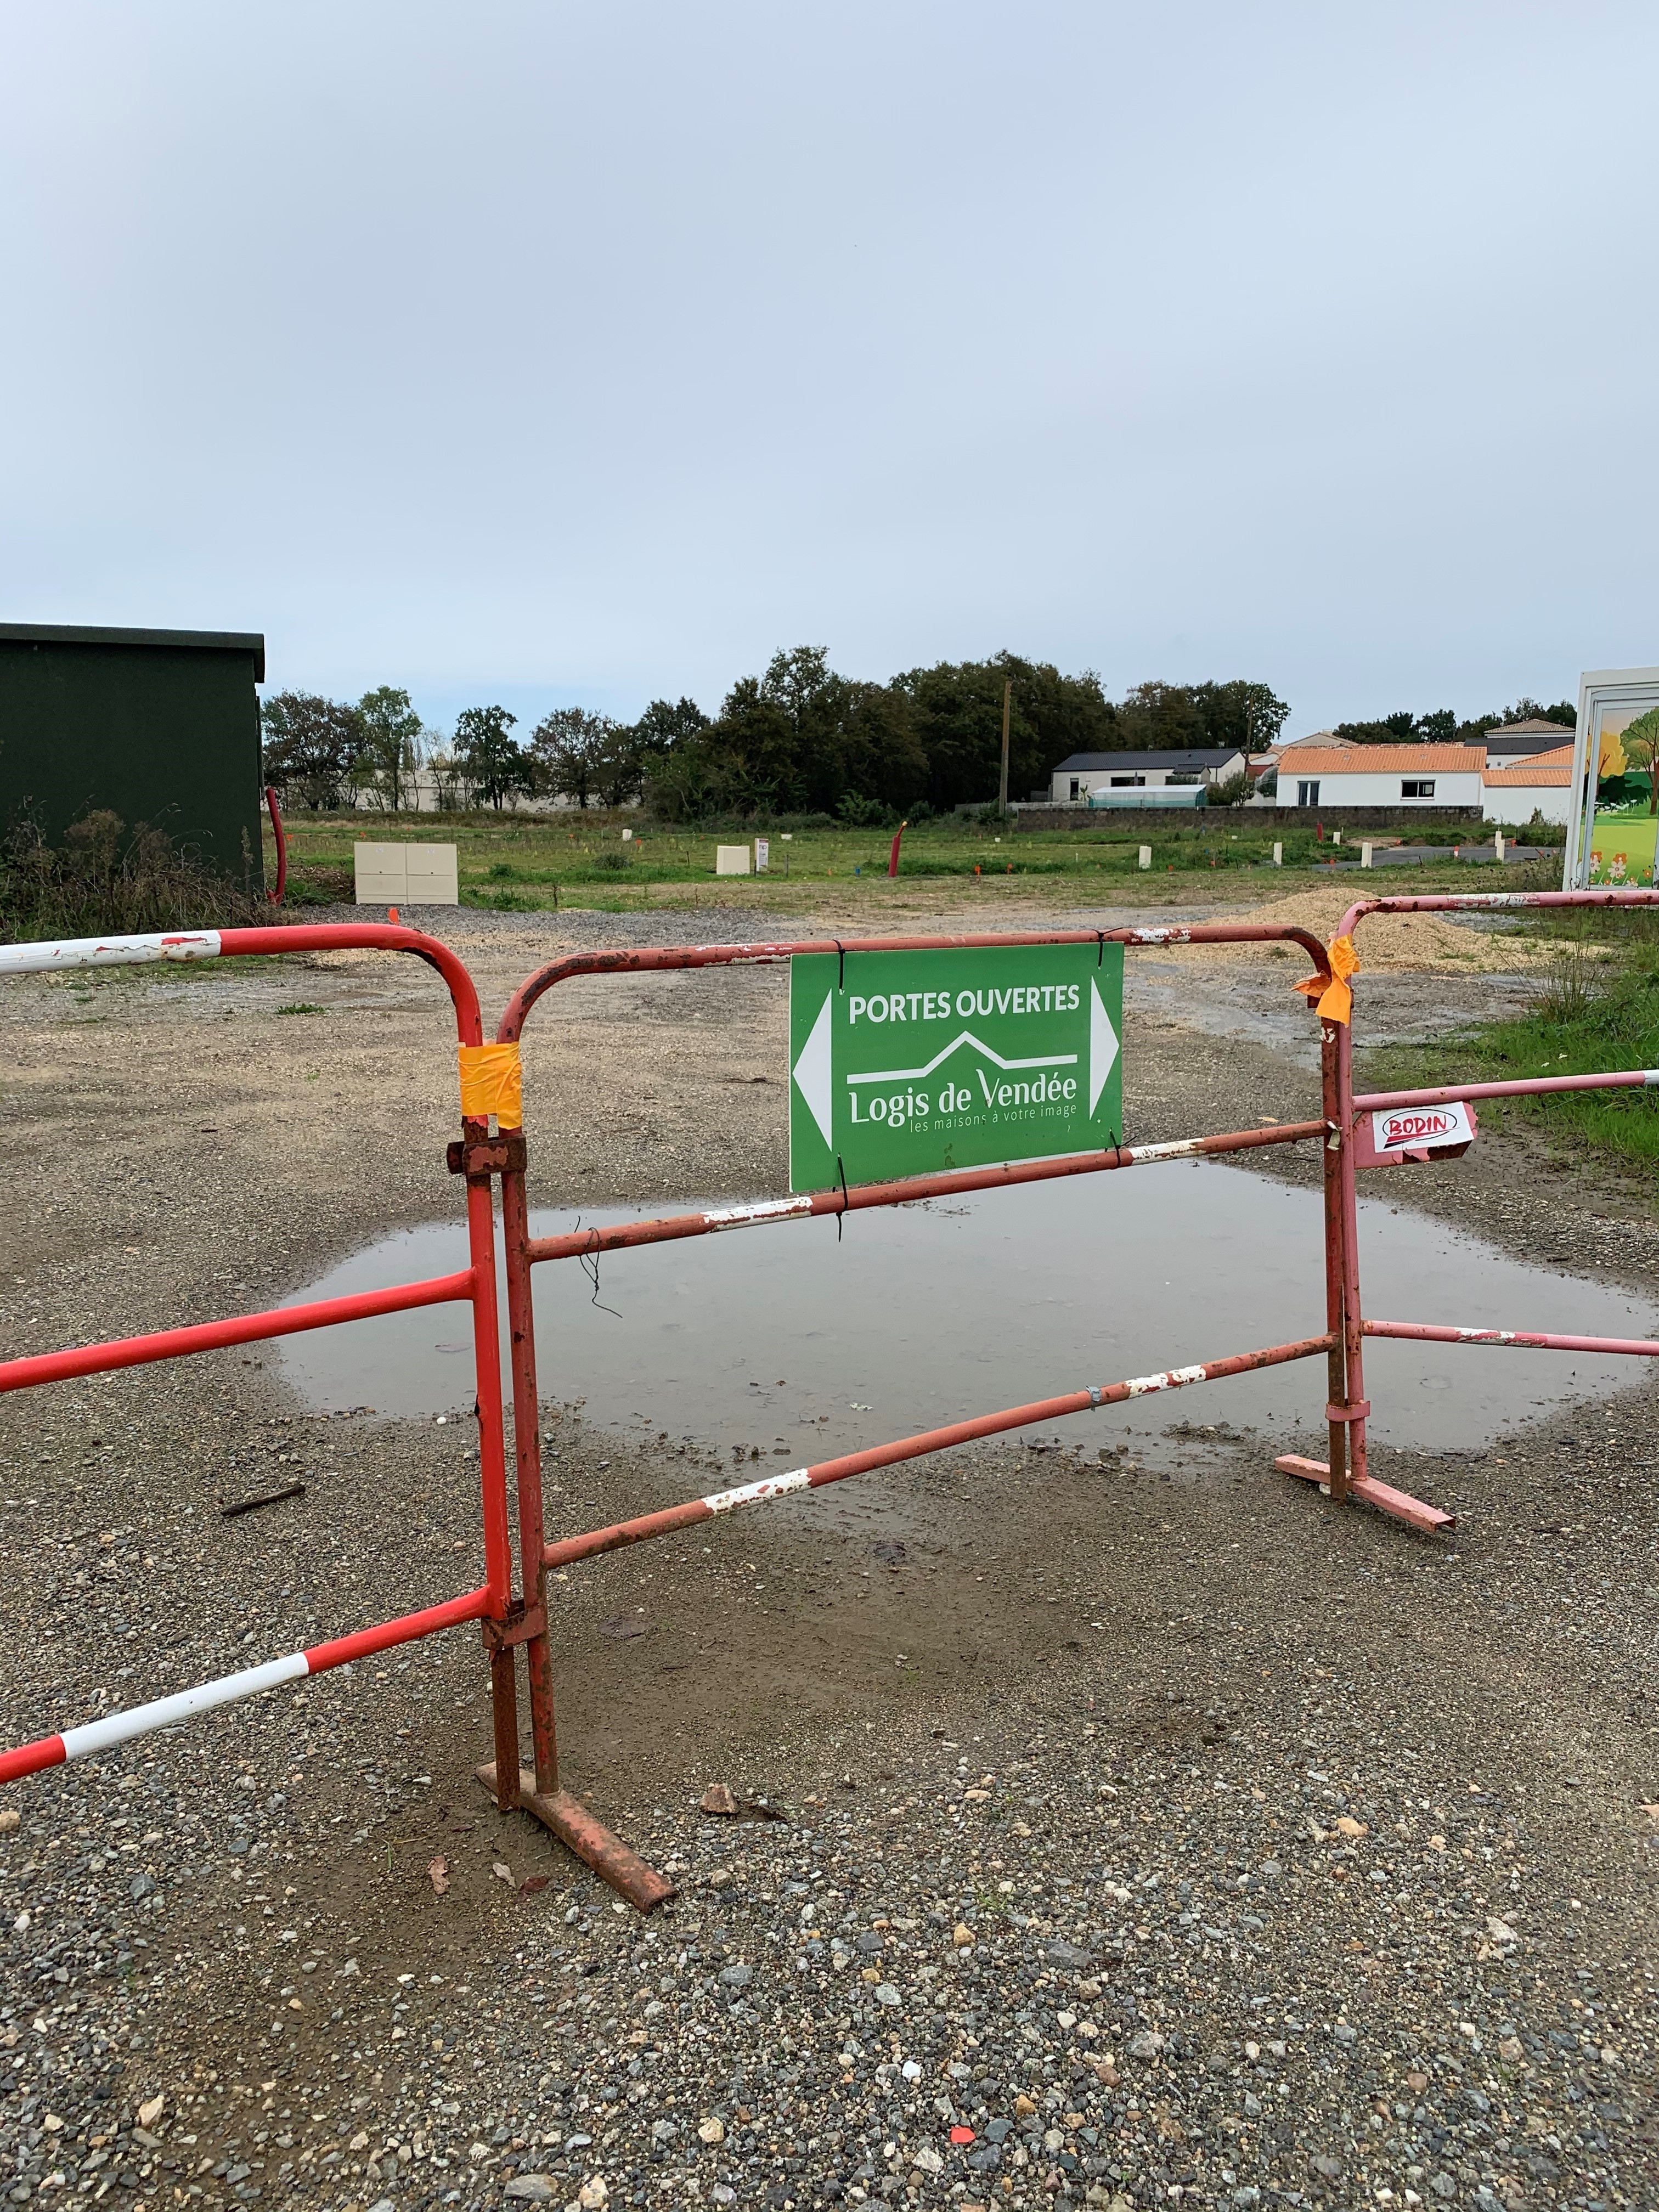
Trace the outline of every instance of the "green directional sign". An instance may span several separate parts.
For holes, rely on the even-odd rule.
[[[798,1193],[902,1177],[1109,1147],[1121,1140],[1122,946],[1095,944],[794,956],[792,961],[790,1016],[791,1188]]]

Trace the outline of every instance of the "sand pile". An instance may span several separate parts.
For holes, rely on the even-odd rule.
[[[1446,973],[1519,972],[1547,968],[1559,960],[1559,949],[1507,930],[1472,927],[1443,913],[1367,916],[1356,927],[1355,943],[1362,972],[1389,969]],[[1305,928],[1322,944],[1329,941],[1348,907],[1364,893],[1346,884],[1303,891],[1226,918],[1242,922],[1287,924]],[[1181,947],[1167,957],[1176,961],[1209,964],[1284,963],[1306,960],[1301,947],[1237,945]]]

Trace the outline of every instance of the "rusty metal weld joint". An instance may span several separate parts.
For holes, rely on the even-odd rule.
[[[484,1650],[495,1654],[530,1640],[546,1632],[545,1609],[539,1604],[528,1607],[521,1598],[512,1600],[505,1616],[500,1620],[484,1619],[479,1623]]]
[[[1328,1403],[1325,1410],[1325,1417],[1328,1423],[1349,1423],[1367,1419],[1372,1411],[1369,1400],[1361,1400],[1346,1407]]]
[[[463,1176],[470,1180],[483,1179],[515,1170],[523,1172],[526,1166],[526,1140],[522,1130],[503,1132],[492,1138],[451,1140],[447,1148],[447,1168],[450,1174]]]

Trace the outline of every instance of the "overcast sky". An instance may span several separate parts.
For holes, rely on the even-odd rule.
[[[1352,715],[1572,695],[1583,667],[1656,663],[1655,156],[1659,9],[1643,4],[111,4],[6,0],[0,96],[0,619],[264,630],[271,684],[346,694],[397,682],[439,723],[466,703],[640,705],[689,691],[707,708],[780,646],[813,641],[856,676],[1008,648],[1099,673],[1115,693],[1145,678],[1260,677],[1292,703],[1292,733]]]

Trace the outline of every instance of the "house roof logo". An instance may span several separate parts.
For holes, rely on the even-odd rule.
[[[846,1073],[844,1082],[851,1087],[921,1080],[931,1076],[960,1050],[969,1048],[1005,1073],[1079,1066],[1080,1055],[1075,1052],[1007,1057],[965,1028],[925,1062],[915,1066]],[[827,1146],[835,1142],[832,1133],[834,1083],[832,1022],[833,992],[827,994],[791,1073]],[[1092,1117],[1120,1052],[1120,1039],[1093,979],[1090,981],[1087,1094],[1089,1115]]]

